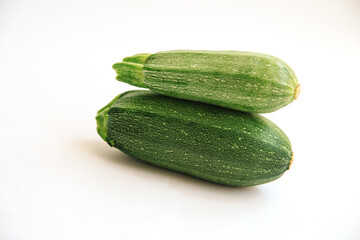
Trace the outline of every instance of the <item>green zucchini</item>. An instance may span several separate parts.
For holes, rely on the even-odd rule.
[[[292,151],[289,139],[276,125],[266,118],[256,114],[242,112],[201,103],[168,97],[146,90],[135,90],[121,94],[99,111],[96,117],[98,134],[110,145],[120,150],[127,154],[151,164],[217,183],[234,186],[250,186],[270,182],[280,177],[289,167],[292,160]]]
[[[272,56],[258,53],[233,51],[201,51],[178,50],[161,52],[153,54],[137,54],[133,56],[124,58],[122,62],[114,64],[113,67],[117,74],[117,80],[139,87],[147,88],[161,94],[173,97],[201,102],[241,111],[257,113],[265,113],[272,112],[287,105],[297,98],[300,92],[300,86],[293,70],[284,61]]]

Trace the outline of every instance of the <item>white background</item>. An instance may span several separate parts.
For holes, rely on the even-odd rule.
[[[172,1],[115,1],[71,0],[57,1],[35,0],[0,0],[0,240],[101,239],[324,239],[360,240],[360,189],[359,124],[360,4],[359,0],[271,1],[200,0]],[[97,135],[95,117],[97,110],[109,102],[116,94],[135,88],[115,80],[112,64],[129,55],[175,49],[228,50],[252,51],[270,54],[281,58],[294,69],[303,88],[299,99],[279,111],[266,115],[286,132],[292,143],[295,159],[292,168],[280,179],[264,185],[246,188],[232,188],[209,183],[142,163],[110,147]]]

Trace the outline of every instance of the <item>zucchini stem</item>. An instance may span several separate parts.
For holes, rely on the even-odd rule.
[[[111,102],[104,107],[100,109],[97,113],[96,119],[97,125],[97,131],[101,138],[107,142],[108,138],[107,137],[108,135],[107,130],[108,113],[112,105],[114,105],[117,100],[121,97],[121,93],[120,95],[116,96]]]
[[[145,78],[143,70],[144,65],[145,65],[147,60],[151,54],[145,53],[141,54],[137,54],[133,56],[124,58],[122,62],[116,63],[112,66],[114,70],[115,70],[117,74],[116,79],[134,86],[143,88],[147,88],[147,86],[144,82],[144,78]]]

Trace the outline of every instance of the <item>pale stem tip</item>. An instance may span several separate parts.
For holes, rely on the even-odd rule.
[[[289,170],[293,162],[294,157],[294,153],[293,151],[291,158],[288,169]]]
[[[300,84],[298,84],[295,89],[295,99],[297,99],[301,91]]]

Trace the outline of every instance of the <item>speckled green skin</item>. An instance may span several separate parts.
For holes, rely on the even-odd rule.
[[[161,94],[173,97],[207,103],[228,108],[247,112],[260,113],[272,112],[289,104],[295,99],[295,92],[298,82],[294,72],[284,61],[272,56],[258,53],[233,51],[200,51],[178,50],[176,51],[169,51],[152,54],[139,54],[123,59],[123,62],[114,64],[113,68],[117,71],[117,79],[135,86],[147,88]]]
[[[126,92],[118,96],[109,104],[100,110],[97,115],[98,131],[101,137],[111,145],[132,156],[152,164],[217,183],[235,186],[251,186],[266,183],[277,179],[289,168],[292,152],[290,143],[286,135],[273,123],[260,115],[241,112],[201,103],[172,98],[144,90]]]

